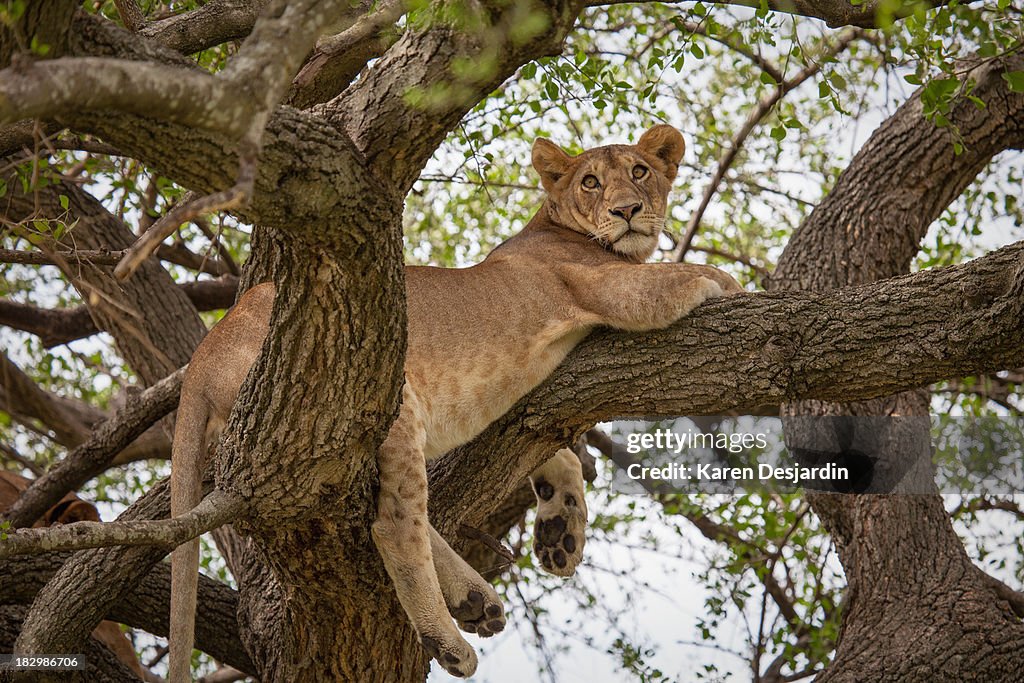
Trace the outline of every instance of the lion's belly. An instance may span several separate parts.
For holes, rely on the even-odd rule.
[[[426,434],[425,457],[429,460],[471,440],[545,379],[589,330],[550,328],[537,338],[510,350],[462,357],[455,353],[432,367],[407,368],[407,378],[416,394]]]

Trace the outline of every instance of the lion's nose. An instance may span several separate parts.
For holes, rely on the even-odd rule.
[[[622,218],[628,222],[638,213],[642,210],[642,203],[634,203],[609,209],[611,214]]]

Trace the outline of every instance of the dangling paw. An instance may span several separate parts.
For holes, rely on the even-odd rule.
[[[449,611],[456,620],[460,629],[467,632],[475,633],[482,637],[490,637],[502,631],[506,624],[503,607],[496,593],[491,589],[485,592],[475,589],[470,589],[464,599],[455,604],[453,600],[449,605]]]
[[[477,656],[472,647],[453,631],[454,638],[436,634],[424,633],[420,635],[420,641],[425,651],[445,669],[452,676],[464,678],[472,675],[477,667]]]
[[[575,454],[570,449],[561,449],[553,458],[531,475],[534,490],[537,496],[538,508],[533,547],[535,556],[546,571],[559,576],[571,576],[582,559],[587,521],[587,511],[584,495],[584,485],[580,463]]]

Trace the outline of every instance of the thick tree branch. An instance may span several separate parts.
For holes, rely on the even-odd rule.
[[[167,47],[183,54],[190,54],[201,51],[228,41],[242,39],[248,35],[268,0],[212,0],[190,11],[146,24],[139,32],[143,36],[153,39]]]
[[[917,496],[808,496],[834,541],[849,585],[837,648],[830,666],[816,678],[820,681],[929,680],[940,667],[943,677],[1015,682],[1019,677],[1024,630],[1010,600],[992,599],[1000,594],[969,559],[938,494]],[[776,291],[820,290],[880,280],[906,271],[929,225],[1001,150],[1024,145],[1024,95],[1010,92],[1000,75],[1006,69],[1021,69],[1024,55],[988,61],[973,59],[962,64],[962,75],[986,105],[980,108],[962,98],[949,112],[950,127],[941,129],[924,124],[919,94],[911,98],[870,137],[828,195],[794,234],[767,286]],[[850,403],[862,397],[848,396],[783,405],[782,415],[927,415],[927,393],[919,391],[887,396],[874,401]],[[967,281],[959,293],[944,294],[952,304],[969,307],[989,295]],[[918,632],[923,626],[930,637],[904,639],[899,658],[878,655],[900,634]],[[1007,295],[1020,299],[1023,268],[1018,254]],[[927,422],[908,438],[927,444]],[[953,131],[959,133],[964,153],[952,153]],[[895,460],[905,454],[896,449],[884,456]],[[920,557],[929,557],[927,571],[921,572]],[[985,342],[973,348],[979,356],[986,353]],[[950,340],[958,343],[962,338],[951,329]],[[984,317],[975,324],[990,324]]]
[[[1006,601],[1017,617],[1024,619],[1024,592],[1014,589],[998,579],[984,572],[979,569],[982,580],[991,587],[995,594],[1001,599]]]
[[[1024,70],[1024,54],[1019,53],[997,60],[970,59],[962,63],[962,81],[973,82],[972,94],[986,103],[983,109],[962,97],[947,115],[950,125],[941,129],[924,120],[919,90],[876,130],[839,178],[830,194],[817,206],[812,216],[795,232],[768,281],[769,289],[790,291],[798,289],[822,290],[845,285],[857,284],[906,272],[929,226],[976,177],[995,155],[1009,148],[1024,149],[1024,93],[1010,91],[1002,75],[1005,71]],[[964,148],[962,154],[954,154],[952,130],[958,130]],[[804,267],[810,253],[819,258],[815,268]]]
[[[48,55],[52,58],[62,56],[66,50],[72,32],[71,27],[76,8],[80,4],[74,0],[38,0],[22,5],[22,12],[18,15],[12,11],[10,15],[13,20],[0,23],[0,67],[7,66],[14,55],[27,53],[34,40],[36,45],[46,45],[49,49]]]
[[[285,102],[300,108],[307,108],[317,103],[326,102],[344,90],[359,73],[369,60],[380,56],[398,39],[397,31],[390,30],[405,11],[405,2],[401,0],[387,0],[372,12],[360,18],[343,32],[320,41],[313,54],[295,77]]]
[[[114,0],[115,6],[126,28],[132,31],[137,31],[143,27],[145,23],[145,18],[143,13],[136,0]]]
[[[1019,327],[1024,311],[1024,244],[1020,242],[963,265],[930,270],[869,285],[822,293],[740,295],[707,303],[668,330],[639,334],[598,331],[585,340],[548,380],[487,429],[477,440],[435,462],[431,477],[431,517],[445,533],[464,523],[474,526],[486,519],[494,499],[503,499],[541,461],[592,424],[616,418],[715,414],[802,399],[861,400],[922,386],[940,379],[1019,366],[1024,358],[1024,338]],[[493,458],[494,453],[516,454],[507,458]]]
[[[243,118],[230,110],[225,115],[240,126],[236,131],[213,127],[216,132],[239,136],[238,151],[239,165],[235,180],[229,188],[200,197],[188,193],[140,237],[113,273],[120,280],[127,279],[157,248],[160,243],[183,223],[209,213],[236,209],[250,202],[255,187],[257,162],[263,145],[264,131],[274,109],[282,100],[292,78],[322,29],[348,6],[344,0],[274,0],[268,10],[256,22],[250,35],[219,76],[219,80],[236,89],[231,98],[247,110]],[[109,107],[130,113],[138,113],[121,105]]]
[[[91,683],[138,683],[139,679],[137,674],[127,668],[107,646],[92,638],[84,639],[76,652],[84,655],[86,667],[84,671],[78,673],[80,680],[85,680]],[[0,605],[0,648],[7,652],[11,652],[29,608],[16,605]],[[20,673],[20,678],[12,679],[10,674],[5,671],[3,681],[16,680],[28,680],[35,681],[58,680],[44,678],[40,672]],[[56,674],[67,680],[66,674]]]
[[[94,57],[76,57],[32,62],[0,71],[0,123],[12,123],[24,119],[74,118],[82,113],[112,110],[146,116],[157,114],[166,122],[220,133],[232,137],[240,136],[246,129],[252,105],[244,90],[234,84],[201,72],[153,63]]]
[[[246,221],[308,231],[315,227],[317,235],[342,231],[330,217],[341,212],[368,193],[382,194],[380,188],[368,186],[363,178],[352,175],[351,169],[360,167],[361,159],[345,136],[338,136],[335,127],[318,118],[285,107],[272,116],[265,132],[252,203],[236,212]],[[81,113],[66,120],[77,131],[94,133],[126,154],[143,161],[159,173],[201,193],[233,185],[238,169],[238,140],[225,135],[199,131],[150,118],[112,112],[96,115]],[[75,16],[75,55],[99,54],[120,59],[152,61],[196,68],[179,54],[94,16],[82,13]],[[0,142],[5,149],[22,147],[26,141],[26,130],[0,129]],[[309,192],[310,185],[318,188],[318,192]]]
[[[80,488],[83,484],[109,467],[118,453],[125,448],[158,420],[173,411],[177,405],[185,370],[183,368],[143,391],[138,397],[131,400],[111,418],[94,429],[89,439],[70,453],[44,476],[36,479],[13,506],[1,517],[17,528],[29,526],[68,492]]]
[[[19,636],[17,652],[73,652],[88,636],[97,623],[111,614],[115,605],[136,586],[167,553],[167,547],[146,545],[133,547],[121,546],[79,552],[63,565],[36,597]],[[118,522],[165,519],[169,514],[169,486],[166,480],[153,487],[133,504],[119,517]],[[96,591],[92,582],[81,582],[81,576],[103,577],[105,591]],[[204,496],[212,490],[211,482],[204,482]]]

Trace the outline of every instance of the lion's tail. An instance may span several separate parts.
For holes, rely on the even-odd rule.
[[[199,556],[200,543],[197,537],[177,547],[172,553],[169,647],[169,683],[191,683],[191,656],[194,639],[195,614],[197,599]],[[200,503],[206,443],[206,429],[209,416],[208,409],[202,400],[183,400],[178,410],[172,450],[171,495],[171,517],[187,513]]]

